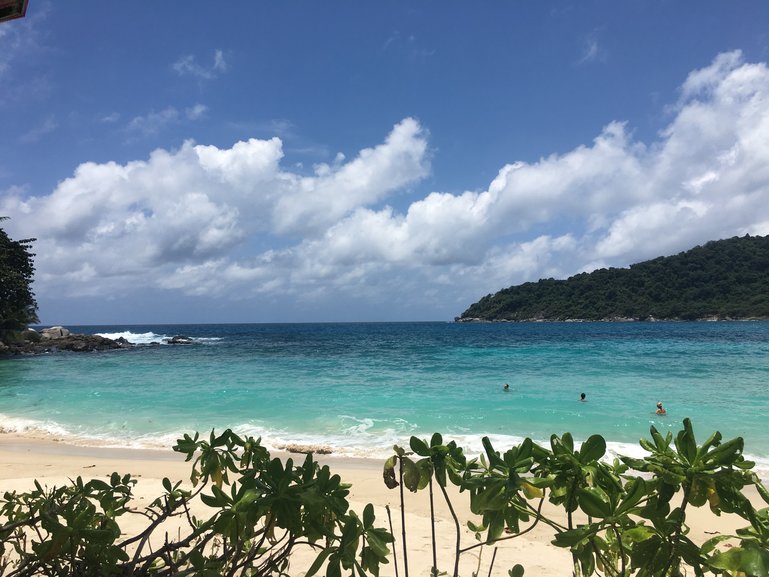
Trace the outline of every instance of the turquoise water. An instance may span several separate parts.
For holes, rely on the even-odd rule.
[[[126,446],[169,447],[181,433],[227,428],[261,437],[267,446],[278,449],[288,443],[331,447],[335,453],[379,458],[389,455],[393,444],[407,445],[410,435],[430,436],[435,430],[473,450],[480,448],[480,437],[488,434],[501,449],[527,436],[544,441],[554,432],[571,431],[578,440],[599,432],[617,452],[640,454],[637,439],[648,435],[649,425],[677,431],[683,417],[690,417],[702,440],[716,428],[727,437],[744,436],[747,453],[757,458],[762,469],[769,469],[769,322],[700,323],[527,323],[513,324],[377,323],[68,327],[75,332],[123,335],[133,342],[144,343],[181,333],[194,338],[194,345],[138,346],[129,350],[84,354],[62,353],[0,361],[0,416],[3,429],[50,434],[76,442]],[[668,411],[667,417],[654,415],[656,401],[663,401]],[[578,402],[580,392],[586,392],[588,403]]]

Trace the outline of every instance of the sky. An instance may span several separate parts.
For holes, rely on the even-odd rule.
[[[256,0],[217,3],[174,0],[138,5],[97,0],[30,0],[25,18],[0,24],[0,216],[11,217],[1,225],[15,239],[35,237],[35,292],[42,324],[127,324],[249,322],[449,321],[485,295],[524,282],[557,278],[679,253],[710,240],[769,233],[769,3],[764,0],[639,1],[589,0],[525,2],[434,0],[393,2]]]

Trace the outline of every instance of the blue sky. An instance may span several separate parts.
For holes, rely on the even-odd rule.
[[[124,3],[70,0],[66,4],[31,0],[25,18],[0,25],[0,151],[0,215],[12,217],[2,225],[14,238],[37,237],[35,290],[44,324],[449,320],[484,295],[522,282],[632,263],[685,250],[709,240],[769,232],[769,8],[766,1],[394,2],[231,2],[212,12],[212,3],[163,1],[141,10]]]

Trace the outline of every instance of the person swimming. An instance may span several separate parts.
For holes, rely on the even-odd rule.
[[[505,391],[509,391],[510,389],[508,382],[503,385],[503,390]]]
[[[578,399],[582,402],[587,402],[586,395],[584,392],[580,394],[580,399]]]
[[[660,402],[657,403],[656,414],[661,415],[666,415],[666,411],[664,408],[662,403]]]

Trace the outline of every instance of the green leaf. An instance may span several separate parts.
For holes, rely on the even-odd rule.
[[[339,558],[335,557],[334,559],[330,559],[327,568],[326,573],[326,577],[341,577],[341,567]]]
[[[625,496],[620,503],[617,509],[617,514],[624,514],[637,505],[642,498],[646,495],[646,482],[640,477],[634,477],[625,487],[624,492]]]
[[[758,491],[760,495],[765,502],[769,504],[769,491],[757,478],[755,484]]]
[[[406,457],[401,459],[404,469],[403,482],[407,489],[408,489],[412,492],[417,492],[421,478],[421,474],[419,469],[415,463],[410,459]]]
[[[742,452],[744,447],[744,441],[742,437],[737,437],[726,442],[713,449],[706,454],[704,458],[705,462],[711,465],[715,465],[726,466],[733,465]]]
[[[524,568],[521,564],[516,564],[512,569],[508,571],[508,573],[509,577],[523,577],[524,573]]]
[[[414,453],[420,456],[428,456],[430,453],[429,449],[426,443],[421,439],[413,435],[410,439],[410,447]]]
[[[365,507],[363,513],[363,523],[365,528],[370,528],[373,524],[375,517],[373,505],[369,503]]]
[[[630,542],[636,543],[644,541],[656,535],[656,531],[651,527],[644,525],[638,525],[630,529],[626,530],[622,533],[623,540]]]
[[[505,463],[494,449],[489,438],[484,436],[482,439],[482,444],[483,446],[491,467],[504,467]]]
[[[733,572],[742,572],[750,576],[765,577],[769,574],[769,551],[765,549],[753,548],[746,548],[734,547],[725,552],[718,553],[709,560],[709,564],[713,567],[723,570]]]
[[[677,434],[675,441],[675,445],[678,452],[681,457],[687,463],[691,465],[695,463],[697,456],[697,449],[696,442],[690,420],[686,417],[683,422],[684,424],[684,429]]]
[[[704,555],[710,555],[715,549],[717,545],[724,541],[730,540],[734,538],[732,535],[719,535],[710,539],[703,544],[700,551]]]
[[[590,536],[595,533],[595,529],[586,525],[575,529],[567,530],[556,533],[553,541],[551,542],[556,546],[564,548],[571,548],[576,546]]]
[[[419,482],[417,486],[417,490],[421,490],[428,486],[432,475],[433,469],[433,465],[430,459],[425,458],[418,461],[416,465],[419,471],[420,477]]]
[[[589,516],[603,519],[611,516],[612,512],[609,497],[603,490],[598,487],[588,487],[578,489],[577,494],[579,506]]]
[[[579,459],[582,464],[585,464],[596,461],[603,457],[606,451],[606,443],[603,437],[599,435],[592,435],[584,442],[580,448],[579,455]]]
[[[580,565],[582,569],[582,575],[590,576],[594,574],[595,570],[595,559],[592,550],[590,546],[584,546],[579,550],[578,554]]]
[[[371,549],[381,558],[387,557],[390,551],[389,550],[388,543],[392,541],[389,540],[390,535],[383,530],[378,531],[372,530],[366,533],[366,538]]]
[[[217,508],[221,507],[218,500],[214,497],[209,495],[204,494],[200,494],[200,498],[203,503],[208,507]]]
[[[255,501],[256,501],[259,496],[258,492],[252,489],[248,489],[243,495],[237,502],[235,502],[232,508],[235,512],[243,511],[245,509]]]
[[[705,443],[699,448],[698,452],[698,456],[702,457],[709,451],[711,447],[717,446],[720,444],[722,436],[719,431],[715,431]]]

